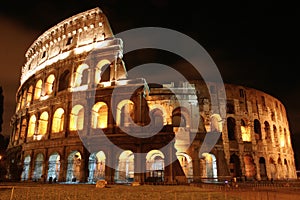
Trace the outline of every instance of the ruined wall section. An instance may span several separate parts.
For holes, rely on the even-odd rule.
[[[291,142],[290,130],[286,112],[284,105],[276,98],[262,91],[247,87],[230,84],[226,84],[227,106],[227,118],[231,118],[235,119],[236,131],[236,136],[235,141],[233,140],[225,139],[224,142],[229,144],[225,150],[230,152],[230,155],[235,154],[239,156],[241,161],[242,169],[245,169],[244,157],[248,155],[252,157],[256,167],[256,174],[260,174],[260,167],[264,159],[265,162],[268,178],[283,179],[287,177],[296,178],[295,170],[294,155]],[[251,136],[251,141],[243,141],[243,132],[241,127],[249,129]],[[228,120],[227,120],[224,128],[228,135],[227,124]],[[258,176],[258,180],[262,177]],[[227,158],[229,164],[230,160]]]
[[[59,23],[51,28],[45,32],[33,43],[25,54],[26,58],[25,64],[22,68],[21,83],[22,84],[31,76],[48,65],[69,56],[69,54],[76,53],[76,47],[78,51],[84,51],[85,49],[80,48],[99,41],[102,41],[107,38],[113,37],[113,33],[106,17],[99,8],[95,8],[85,12],[81,13],[71,17]],[[91,47],[86,49],[91,49]]]

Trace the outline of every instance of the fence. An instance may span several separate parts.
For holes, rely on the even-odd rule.
[[[112,199],[135,200],[154,200],[159,199],[163,200],[167,199],[174,200],[216,200],[220,199],[231,200],[273,200],[279,199],[283,200],[287,199],[291,200],[295,199],[299,199],[299,192],[296,190],[292,192],[286,191],[278,191],[274,190],[266,191],[258,191],[254,188],[232,190],[228,190],[220,187],[213,187],[207,184],[205,187],[181,186],[151,186],[147,185],[134,187],[130,186],[113,185],[105,188],[95,188],[95,185],[76,184],[72,185],[54,184],[40,184],[33,186],[0,186],[0,200],[54,200],[52,199],[59,200],[91,200],[104,199],[108,200]]]

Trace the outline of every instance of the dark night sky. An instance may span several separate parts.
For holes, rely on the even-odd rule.
[[[298,103],[300,84],[300,79],[296,70],[299,65],[298,54],[299,20],[298,6],[287,1],[274,2],[270,0],[265,0],[260,2],[252,1],[209,1],[210,3],[199,1],[149,0],[132,1],[112,0],[79,0],[27,1],[10,0],[1,3],[0,10],[0,42],[1,46],[0,51],[1,64],[0,83],[3,87],[5,98],[5,115],[4,134],[10,134],[10,129],[8,125],[9,117],[14,113],[14,95],[19,83],[21,67],[24,63],[24,55],[26,50],[37,37],[45,31],[61,21],[73,15],[95,7],[100,7],[106,15],[115,34],[129,29],[147,26],[164,27],[179,31],[191,37],[204,47],[213,59],[218,67],[225,82],[244,85],[261,90],[279,99],[286,107],[293,139],[296,156],[300,158],[300,149],[295,144],[300,144],[300,137],[294,137],[300,134],[300,108]]]

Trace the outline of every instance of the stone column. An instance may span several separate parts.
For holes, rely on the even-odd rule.
[[[174,149],[174,145],[169,145],[169,148],[166,150],[169,151],[165,153],[165,170],[164,168],[165,174],[164,172],[165,176],[164,175],[165,179],[165,182],[169,183],[173,183],[174,181],[173,164],[172,160],[173,161],[175,161],[176,158],[174,158],[175,152],[176,150]],[[166,167],[166,163],[168,164]]]
[[[257,180],[261,180],[260,167],[261,167],[259,161],[259,157],[258,159],[256,155],[253,159],[254,161],[254,163],[256,167],[256,178]]]
[[[200,159],[198,153],[199,149],[196,147],[192,147],[194,146],[190,147],[190,149],[193,149],[187,154],[191,155],[192,160],[193,174],[193,181],[195,182],[199,182],[201,181],[201,177],[202,167],[200,164]]]
[[[114,169],[116,162],[115,158],[114,153],[110,147],[109,149],[111,150],[108,152],[107,153],[105,169],[105,180],[109,183],[114,183],[114,179],[115,169]]]
[[[29,173],[28,180],[32,180],[33,172],[34,174],[35,161],[34,154],[34,150],[31,150],[31,153],[30,158],[31,156],[30,168]]]
[[[68,160],[68,156],[66,154],[66,148],[64,145],[60,161],[60,168],[59,177],[58,181],[61,182],[67,181],[66,180],[67,168]]]
[[[145,182],[146,164],[146,154],[142,153],[141,152],[141,146],[139,146],[138,150],[137,148],[137,153],[134,154],[134,181],[141,183],[143,183]]]

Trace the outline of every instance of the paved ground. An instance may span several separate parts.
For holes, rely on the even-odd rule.
[[[213,200],[223,199],[250,200],[274,200],[272,199],[289,200],[300,199],[300,188],[296,187],[266,187],[230,188],[223,186],[215,186],[211,185],[201,186],[183,186],[179,185],[173,186],[164,186],[144,185],[140,186],[118,185],[109,185],[105,188],[97,188],[92,184],[78,184],[74,185],[70,184],[51,184],[29,183],[0,183],[0,200],[54,200],[96,200],[100,199],[111,200],[119,199],[130,200],[144,200],[148,199],[153,200],[159,199],[164,200],[172,199],[173,200],[196,200],[200,199]]]

